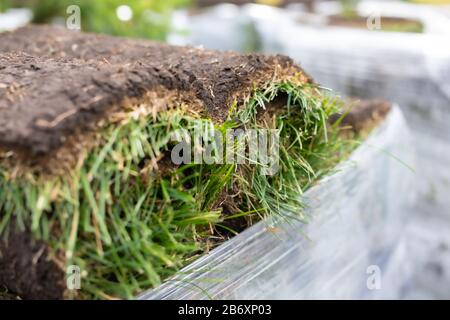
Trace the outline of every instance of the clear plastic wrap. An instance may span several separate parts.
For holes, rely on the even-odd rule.
[[[257,42],[258,38],[251,19],[239,6],[225,3],[195,12],[191,10],[177,10],[172,15],[172,30],[167,39],[169,43],[177,45],[186,45],[203,46],[206,48],[220,50],[231,50],[244,52],[249,51],[254,51],[258,46]]]
[[[32,14],[31,10],[27,9],[10,9],[4,13],[0,12],[0,32],[11,30],[21,27],[29,23],[32,19],[33,14]]]
[[[390,0],[386,1],[362,1],[358,4],[357,9],[360,14],[364,16],[369,16],[377,13],[383,16],[400,17],[410,19],[416,19],[424,23],[424,32],[428,34],[445,35],[450,36],[450,20],[444,10],[439,7],[440,6],[412,3],[408,3],[404,1],[395,1]]]
[[[261,49],[260,39],[265,43],[264,49],[268,47],[266,33],[269,29],[275,38],[285,31],[285,27],[300,21],[314,25],[320,28],[326,28],[326,16],[337,14],[341,11],[341,2],[331,1],[315,3],[315,14],[307,12],[304,4],[291,4],[285,9],[278,8],[264,5],[250,4],[239,6],[232,4],[226,3],[195,11],[191,10],[178,10],[173,13],[172,22],[172,31],[168,38],[169,42],[173,44],[201,46],[212,49],[243,51],[256,51]],[[363,16],[372,16],[376,14],[387,16],[417,20],[423,24],[425,34],[445,35],[450,36],[450,8],[405,3],[400,1],[361,1],[356,8],[357,12]],[[266,30],[261,34],[259,29],[261,22],[266,24]],[[297,36],[290,41],[296,42]]]
[[[424,25],[423,32],[427,34],[450,35],[450,20],[446,11],[448,9],[434,5],[430,5],[413,3],[407,3],[403,1],[389,0],[364,0],[358,2],[355,6],[355,10],[360,16],[367,17],[378,15],[382,17],[394,17],[415,20],[420,22]],[[327,1],[325,2],[317,2],[314,7],[316,16],[323,16],[336,15],[342,13],[342,2],[338,1]],[[307,14],[311,19],[314,15],[308,12],[303,4],[293,4],[287,7],[287,9],[293,17],[298,18]],[[300,16],[296,12],[303,12]]]
[[[398,288],[389,283],[383,281],[383,273],[389,265],[390,259],[402,234],[403,228],[408,219],[407,208],[415,196],[414,183],[415,175],[409,166],[414,166],[414,158],[408,128],[399,108],[394,108],[387,118],[338,170],[305,193],[306,213],[312,218],[309,223],[279,221],[272,226],[263,221],[253,226],[185,268],[177,275],[158,288],[142,294],[139,299],[263,299],[336,298],[342,299],[359,298],[371,298],[383,291],[397,292]],[[367,284],[373,270],[380,271],[381,286],[374,288]]]

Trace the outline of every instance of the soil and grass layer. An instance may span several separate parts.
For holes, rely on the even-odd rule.
[[[282,56],[247,55],[173,46],[142,40],[133,40],[73,32],[53,27],[33,26],[0,35],[0,287],[6,287],[5,295],[26,299],[99,298],[107,299],[130,298],[142,291],[157,285],[206,252],[261,219],[274,217],[307,221],[300,195],[320,178],[328,173],[358,145],[361,138],[387,114],[390,106],[381,102],[364,104],[349,113],[344,103],[324,92],[289,58]],[[279,133],[279,171],[272,176],[262,173],[267,169],[257,163],[183,164],[175,165],[170,158],[173,135],[183,130],[194,130],[199,127],[225,134],[228,129],[274,129]],[[71,266],[80,268],[81,290],[67,290],[67,269]],[[246,155],[250,150],[241,148],[239,139],[234,146]]]

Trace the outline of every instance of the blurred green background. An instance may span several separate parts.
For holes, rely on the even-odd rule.
[[[83,31],[104,33],[121,36],[146,38],[164,41],[171,30],[171,13],[174,9],[196,5],[200,7],[225,2],[239,3],[254,2],[273,5],[281,5],[296,2],[306,3],[310,9],[314,8],[313,4],[319,0],[216,0],[0,0],[0,11],[4,11],[10,8],[30,8],[34,15],[34,23],[56,23],[65,24],[65,20],[69,15],[66,11],[70,5],[79,5],[81,12],[81,27]],[[355,7],[359,0],[338,0],[342,6],[342,16],[352,18],[356,16]],[[119,19],[117,9],[121,6],[126,6],[125,15],[132,13],[132,18],[123,20]],[[449,3],[450,0],[403,0],[403,1],[427,3]],[[177,29],[175,32],[184,32]]]
[[[49,23],[57,21],[58,17],[63,19],[68,17],[66,11],[69,6],[74,5],[78,5],[81,10],[81,27],[83,31],[99,32],[122,36],[137,37],[142,37],[160,40],[164,40],[170,28],[170,14],[173,9],[186,6],[190,4],[193,0],[103,0],[99,1],[89,0],[0,0],[0,10],[4,11],[9,8],[26,7],[32,9],[35,23]],[[131,20],[127,21],[121,21],[117,14],[117,8],[124,5],[128,6],[132,10],[133,16]]]

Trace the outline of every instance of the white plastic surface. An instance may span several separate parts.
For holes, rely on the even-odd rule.
[[[225,3],[194,12],[187,10],[179,10],[174,13],[172,19],[173,32],[169,36],[167,41],[173,44],[201,46],[212,49],[241,51],[245,52],[259,50],[261,45],[259,40],[267,42],[266,33],[260,34],[255,26],[261,27],[261,23],[266,23],[266,29],[270,29],[275,37],[283,33],[290,24],[300,21],[306,22],[317,27],[326,28],[327,16],[339,13],[342,5],[338,2],[326,1],[316,3],[316,14],[307,13],[304,4],[292,4],[285,9],[255,4],[240,6]],[[363,16],[372,16],[377,14],[384,16],[414,19],[420,21],[424,26],[424,34],[450,35],[450,9],[442,7],[405,3],[401,1],[361,1],[357,7],[357,11]],[[334,27],[341,30],[343,27]]]
[[[0,12],[0,32],[15,29],[23,26],[30,22],[32,18],[32,12],[27,9],[11,9],[3,13]]]
[[[257,45],[255,42],[257,39],[252,21],[237,5],[229,4],[225,3],[196,12],[192,12],[187,10],[177,10],[172,15],[172,30],[167,39],[169,43],[177,45],[187,45],[202,46],[206,48],[219,50],[252,51]]]

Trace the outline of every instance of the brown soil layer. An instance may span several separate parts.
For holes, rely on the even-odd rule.
[[[49,155],[60,147],[77,131],[90,130],[92,126],[122,105],[126,99],[144,99],[148,93],[160,92],[162,88],[179,102],[187,102],[217,122],[224,120],[233,101],[246,99],[255,86],[262,86],[272,81],[297,77],[301,82],[311,81],[290,58],[284,56],[246,55],[229,52],[212,51],[188,47],[180,47],[149,41],[128,39],[74,32],[62,28],[43,26],[31,26],[0,35],[0,149],[15,150],[34,156]]]
[[[5,286],[9,292],[17,293],[21,299],[62,299],[65,292],[64,273],[56,260],[49,257],[49,250],[46,244],[41,241],[35,240],[30,232],[26,231],[17,231],[17,228],[11,227],[8,236],[0,238],[0,286]],[[3,299],[15,297],[13,294],[5,294]]]
[[[329,122],[332,124],[340,120],[339,126],[342,127],[342,133],[345,137],[349,134],[353,135],[355,134],[364,135],[369,132],[386,118],[392,107],[391,103],[378,99],[368,100],[359,101],[355,100],[349,103],[352,106],[350,110],[347,114],[336,114],[330,117]]]

